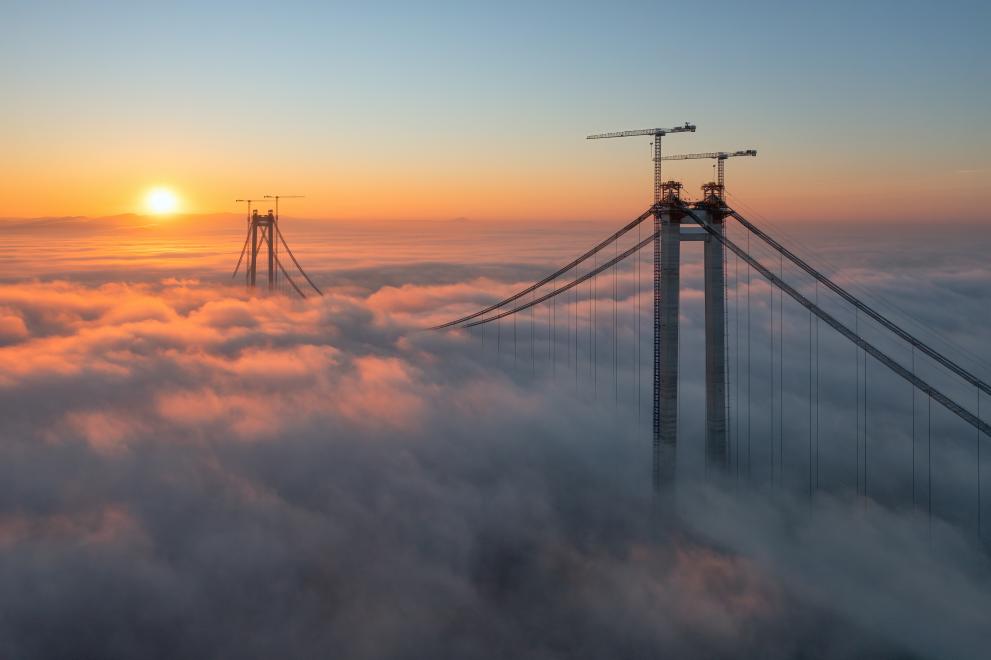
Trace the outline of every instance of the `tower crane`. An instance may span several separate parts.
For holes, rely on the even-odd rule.
[[[725,159],[732,157],[748,156],[757,157],[757,151],[753,149],[746,149],[733,152],[711,152],[663,156],[662,160],[715,159],[717,162],[717,180],[720,198],[724,195],[725,169]]]
[[[585,139],[595,139],[640,136],[653,136],[654,186],[654,203],[661,201],[662,193],[661,161],[663,160],[661,153],[661,138],[669,133],[695,132],[696,128],[694,124],[687,122],[683,125],[670,128],[659,128],[631,130],[590,135]]]

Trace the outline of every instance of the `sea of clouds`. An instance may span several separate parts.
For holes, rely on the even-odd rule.
[[[27,278],[6,273],[0,288],[0,656],[14,658],[119,657],[551,658],[730,657],[979,657],[991,644],[991,560],[969,523],[928,516],[920,508],[862,498],[837,485],[809,499],[802,488],[774,488],[769,480],[722,480],[693,471],[661,499],[651,495],[649,414],[636,411],[629,378],[613,382],[606,352],[600,382],[590,383],[592,363],[570,372],[564,359],[554,368],[540,310],[532,363],[526,339],[512,350],[510,325],[500,328],[501,355],[489,335],[422,332],[426,325],[472,309],[540,274],[543,257],[512,262],[471,258],[450,246],[427,264],[417,256],[314,270],[325,297],[252,296],[220,274],[161,276],[163,255],[123,267],[64,265],[47,274],[42,264]],[[919,265],[892,259],[881,269],[870,257],[886,247],[874,237],[868,251],[840,242],[833,257],[855,272],[875,275],[866,285],[880,296],[915,291],[904,304],[973,351],[988,334],[968,336],[956,310],[987,315],[991,274],[978,258],[962,261],[956,252],[928,262],[929,274],[907,287]],[[684,334],[689,338],[701,328],[698,263],[686,265]],[[634,333],[636,277],[630,270],[616,281],[620,332]],[[682,394],[686,419],[701,405],[701,384],[686,383]],[[974,460],[964,452],[944,465],[947,479],[959,480]],[[839,388],[825,387],[822,405],[848,406]],[[638,371],[625,356],[619,373]],[[941,311],[938,300],[966,301]]]

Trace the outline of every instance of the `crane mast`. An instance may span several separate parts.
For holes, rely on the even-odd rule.
[[[653,474],[655,489],[670,481],[664,475],[673,474],[675,459],[677,412],[678,307],[680,260],[680,219],[671,211],[677,207],[677,192],[681,186],[676,182],[664,183],[662,175],[662,138],[669,133],[695,132],[697,126],[687,121],[683,126],[625,131],[590,135],[586,139],[644,136],[652,136],[654,173],[652,213],[654,217],[653,266]],[[670,198],[665,198],[665,191],[671,192]]]

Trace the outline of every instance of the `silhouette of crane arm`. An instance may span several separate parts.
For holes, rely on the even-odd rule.
[[[671,128],[659,128],[630,130],[589,135],[586,139],[596,139],[639,136],[663,136],[671,133],[690,132],[695,132],[696,126],[687,121],[683,126],[678,126]]]

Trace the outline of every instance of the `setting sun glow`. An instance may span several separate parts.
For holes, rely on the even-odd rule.
[[[147,194],[145,202],[147,210],[152,213],[158,215],[173,213],[178,207],[178,199],[173,192],[165,188],[154,188]]]

